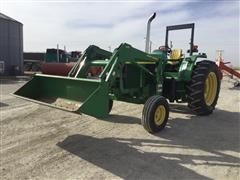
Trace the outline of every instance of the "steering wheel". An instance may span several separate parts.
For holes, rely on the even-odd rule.
[[[169,55],[172,51],[171,48],[167,46],[160,46],[159,49],[160,51],[167,52]]]

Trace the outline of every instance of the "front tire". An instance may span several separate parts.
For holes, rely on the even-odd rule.
[[[213,110],[214,110],[217,103],[218,98],[220,89],[220,74],[219,70],[217,66],[214,62],[206,60],[198,62],[192,74],[192,78],[187,87],[187,99],[189,108],[196,114],[199,115],[206,115],[211,114]]]
[[[167,101],[166,98],[165,98],[161,96],[153,96],[149,98],[144,105],[141,123],[146,130],[150,133],[155,133],[161,131],[166,125],[168,120],[169,114],[169,106]]]

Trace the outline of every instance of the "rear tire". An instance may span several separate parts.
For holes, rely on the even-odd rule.
[[[211,114],[213,110],[214,110],[217,103],[218,98],[220,89],[220,72],[217,66],[214,62],[206,60],[200,62],[198,62],[192,74],[192,78],[187,87],[187,99],[189,108],[196,114],[199,115],[206,115]]]
[[[153,96],[149,98],[144,105],[141,123],[146,130],[150,133],[155,133],[161,131],[166,125],[168,120],[169,114],[169,106],[167,101],[166,98],[165,98],[161,96]]]

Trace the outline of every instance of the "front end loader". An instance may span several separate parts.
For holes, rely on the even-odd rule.
[[[217,103],[220,86],[219,70],[215,63],[211,61],[205,60],[197,62],[198,58],[207,58],[206,54],[197,52],[197,47],[193,45],[194,24],[181,24],[183,25],[168,26],[166,30],[166,40],[165,45],[156,50],[151,53],[144,52],[135,48],[128,44],[122,43],[113,53],[92,45],[86,49],[79,60],[71,70],[68,75],[68,77],[54,76],[38,74],[30,81],[14,93],[16,96],[42,104],[61,109],[78,113],[82,113],[99,118],[103,118],[107,117],[111,110],[113,101],[116,100],[140,104],[144,104],[141,123],[146,130],[151,133],[157,132],[163,129],[167,123],[169,114],[169,102],[187,102],[190,109],[197,115],[208,115],[213,111]],[[183,29],[191,29],[191,37],[190,48],[184,57],[181,50],[169,48],[168,43],[168,35],[169,31],[178,30]],[[93,74],[91,70],[97,67],[102,70]]]

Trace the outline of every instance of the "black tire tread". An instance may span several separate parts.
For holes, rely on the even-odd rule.
[[[188,106],[195,114],[200,115],[206,115],[211,114],[215,107],[216,106],[219,94],[220,86],[220,74],[219,70],[217,66],[213,61],[205,60],[203,61],[197,62],[195,69],[193,70],[192,77],[191,81],[189,83],[186,88],[187,90],[187,96]],[[215,72],[217,79],[218,83],[217,92],[215,99],[211,106],[207,106],[204,99],[204,88],[205,80],[209,72]]]
[[[161,96],[156,95],[149,98],[144,105],[142,116],[141,124],[143,125],[144,129],[146,129],[148,132],[153,133],[157,132],[163,129],[165,126],[166,125],[169,114],[169,109],[168,104],[165,98]],[[159,127],[157,128],[150,124],[154,122],[152,122],[150,117],[151,117],[153,112],[152,111],[156,105],[156,103],[159,101],[165,102],[164,103],[166,107],[166,119],[164,123]]]

